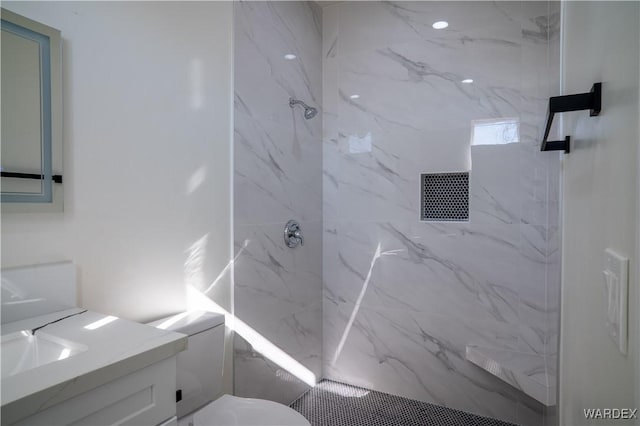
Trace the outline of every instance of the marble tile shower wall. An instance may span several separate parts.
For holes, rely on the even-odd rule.
[[[559,4],[551,2],[341,2],[323,8],[323,266],[324,376],[332,379],[522,424],[544,424],[544,411],[539,404],[465,360],[466,344],[553,355],[556,350],[558,291],[558,198],[559,154],[539,152],[539,138],[544,125],[547,97],[557,94],[559,73]],[[470,171],[470,220],[466,223],[420,223],[420,172]],[[519,143],[470,146],[473,120],[513,118],[519,121]],[[448,20],[449,28],[438,31],[432,28],[433,21]],[[471,77],[473,85],[460,82]]]
[[[321,110],[321,10],[312,2],[295,1],[291,2],[239,2],[234,4],[235,22],[235,100],[234,104],[235,124],[234,172],[235,314],[269,341],[312,371],[317,377],[321,378],[322,332],[322,169],[321,114],[312,120],[304,120],[301,108],[291,109],[288,103],[291,96]],[[234,347],[235,392],[239,396],[265,398],[289,404],[309,387],[272,360],[258,353],[240,336],[236,335]],[[290,249],[283,243],[283,229],[289,218],[300,221],[305,240],[304,246]],[[284,59],[285,53],[298,56],[292,60]]]

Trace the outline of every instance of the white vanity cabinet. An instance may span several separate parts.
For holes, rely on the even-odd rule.
[[[137,425],[152,426],[161,425],[176,415],[176,355],[187,347],[187,336],[119,318],[77,308],[56,312],[3,325],[3,361],[1,387],[1,426],[112,425]],[[34,359],[28,355],[36,352],[40,355]],[[38,351],[48,347],[49,351]]]
[[[176,357],[173,356],[102,385],[89,391],[38,412],[11,425],[20,426],[84,425],[91,426],[114,425],[161,425],[171,421],[176,416]]]
[[[176,355],[186,349],[188,340],[186,335],[149,326],[114,316],[70,306],[76,303],[75,266],[66,262],[61,264],[41,265],[2,271],[3,296],[0,383],[0,426],[117,425],[172,426],[170,420],[176,416]],[[30,304],[20,310],[5,309],[5,300],[43,301],[40,305]],[[5,287],[9,288],[12,297],[5,298]],[[67,309],[60,310],[60,305],[67,305]]]

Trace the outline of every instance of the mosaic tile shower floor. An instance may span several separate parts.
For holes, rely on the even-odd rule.
[[[296,400],[290,406],[308,419],[312,426],[515,426],[509,423],[431,404],[327,380],[323,380],[319,384]]]

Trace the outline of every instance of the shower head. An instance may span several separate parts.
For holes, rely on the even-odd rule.
[[[308,120],[316,116],[317,112],[318,112],[316,108],[312,107],[310,107],[302,101],[291,98],[289,100],[289,104],[292,109],[296,104],[300,104],[304,109],[304,118]]]
[[[317,112],[317,109],[313,107],[305,107],[304,117],[308,120],[316,116]]]

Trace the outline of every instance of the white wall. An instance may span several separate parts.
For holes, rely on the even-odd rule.
[[[3,7],[61,30],[63,39],[64,111],[64,212],[59,214],[2,214],[2,267],[71,259],[78,265],[81,303],[82,307],[140,321],[154,318],[186,308],[186,285],[208,286],[231,260],[231,244],[232,38],[232,6],[230,2],[3,2]],[[231,280],[226,274],[209,296],[229,309]]]
[[[603,2],[567,2],[564,7],[564,25],[563,66],[564,94],[586,92],[597,81],[603,82],[602,113],[598,118],[590,118],[588,112],[565,114],[565,132],[573,137],[572,152],[564,157],[564,184],[562,317],[560,355],[560,425],[599,424],[585,420],[583,408],[639,408],[638,398],[634,398],[634,386],[638,373],[638,304],[638,250],[636,246],[638,182],[638,101],[640,36],[639,31],[640,4],[636,2],[621,3]],[[605,324],[606,309],[602,276],[604,251],[608,246],[630,257],[629,354],[622,356],[606,333]],[[612,420],[603,420],[601,424],[611,424]]]

